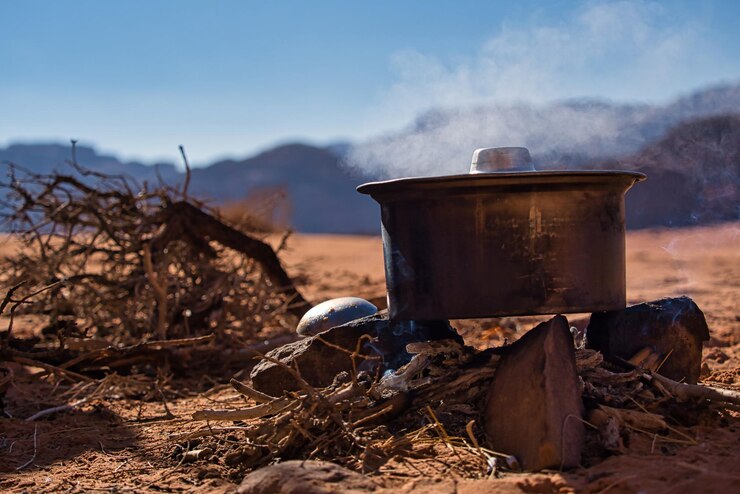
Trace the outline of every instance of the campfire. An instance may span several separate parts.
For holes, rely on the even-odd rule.
[[[629,172],[535,172],[526,149],[508,148],[476,150],[470,175],[412,178],[363,185],[358,189],[380,202],[388,304],[346,296],[311,307],[279,261],[278,251],[252,233],[228,224],[218,211],[188,196],[188,187],[137,188],[123,177],[91,176],[73,160],[74,175],[36,175],[11,167],[9,219],[24,240],[24,250],[6,260],[5,281],[9,287],[0,309],[10,320],[0,339],[0,354],[5,361],[41,369],[35,378],[54,377],[67,402],[28,413],[28,423],[75,410],[105,396],[131,396],[163,403],[162,421],[176,418],[168,403],[177,393],[172,378],[208,378],[195,387],[205,395],[225,383],[240,396],[240,404],[202,406],[187,412],[188,429],[171,435],[162,446],[175,464],[207,465],[202,475],[244,479],[239,492],[262,492],[277,479],[339,479],[372,491],[374,475],[394,475],[397,465],[446,458],[445,471],[461,478],[494,478],[521,471],[562,471],[592,465],[624,452],[634,437],[644,437],[656,448],[697,443],[681,428],[740,409],[740,394],[730,389],[700,385],[702,347],[711,335],[701,308],[688,297],[663,298],[626,307],[624,194],[645,176]],[[463,337],[473,320],[507,335],[498,347],[477,348]],[[43,323],[41,337],[16,334],[13,322],[23,314]],[[528,315],[533,327],[524,333],[501,330],[501,317]],[[0,395],[13,385],[15,376],[0,366]],[[35,427],[33,457],[14,468],[27,469],[36,459]]]
[[[340,299],[319,305],[298,326],[305,338],[268,352],[250,374],[250,382],[232,381],[235,390],[256,404],[238,410],[199,410],[192,418],[209,422],[245,420],[240,461],[254,468],[293,458],[329,460],[366,473],[380,471],[395,458],[413,454],[434,437],[466,460],[467,474],[485,476],[508,470],[568,469],[621,452],[628,432],[650,435],[656,444],[692,442],[668,420],[675,406],[738,406],[740,395],[728,390],[696,385],[700,370],[702,342],[710,338],[704,315],[687,297],[660,300],[625,308],[623,194],[630,185],[645,176],[623,172],[535,172],[530,169],[526,149],[476,150],[471,176],[407,179],[360,186],[381,203],[389,308],[378,312],[368,301]],[[467,346],[448,320],[527,313],[578,312],[594,311],[583,335],[562,314],[539,324],[514,343],[479,351]],[[585,197],[591,202],[587,213],[573,206]],[[571,239],[592,239],[592,244],[576,246]]]

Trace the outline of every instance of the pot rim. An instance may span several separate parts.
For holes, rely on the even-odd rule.
[[[610,184],[616,181],[625,183],[628,189],[635,183],[647,179],[646,175],[640,172],[611,170],[603,171],[596,170],[566,171],[558,170],[554,171],[506,172],[468,174],[425,177],[412,177],[370,182],[358,186],[356,190],[361,193],[371,195],[378,193],[419,190],[491,187],[495,188],[515,185],[522,186],[577,184]]]

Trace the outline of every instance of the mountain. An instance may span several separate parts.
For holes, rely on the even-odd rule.
[[[636,228],[658,225],[677,226],[719,221],[740,219],[740,114],[736,114],[689,121],[675,127],[657,142],[648,145],[635,155],[605,164],[605,168],[626,168],[641,171],[648,176],[648,180],[635,186],[628,194],[626,204],[629,226]]]
[[[379,233],[379,209],[371,199],[354,191],[357,184],[378,178],[467,173],[472,150],[478,147],[523,145],[530,148],[538,169],[639,169],[648,174],[648,181],[637,185],[627,196],[628,221],[630,228],[683,225],[740,218],[738,191],[740,184],[740,84],[708,88],[664,105],[623,105],[593,100],[574,100],[544,105],[499,105],[450,110],[440,109],[424,113],[407,129],[356,144],[338,142],[324,148],[297,143],[278,146],[248,158],[220,161],[192,171],[190,193],[220,203],[240,201],[247,196],[259,199],[281,191],[287,198],[281,207],[291,228],[301,232]],[[155,167],[136,162],[123,162],[115,157],[97,153],[93,148],[77,145],[77,161],[85,167],[110,174],[124,174],[140,182],[156,183],[159,177],[170,184],[181,183],[185,177],[170,163]],[[64,169],[71,156],[70,145],[46,144],[15,144],[0,150],[0,162],[14,162],[40,174]]]
[[[356,186],[370,179],[341,166],[339,155],[328,150],[303,144],[286,144],[245,159],[220,161],[203,168],[193,169],[189,191],[193,195],[219,203],[238,202],[249,196],[259,198],[249,203],[257,207],[262,206],[259,200],[273,191],[284,191],[286,198],[276,207],[288,213],[287,224],[295,230],[310,233],[326,232],[339,233],[377,233],[379,229],[379,214],[377,205],[370,199],[356,192]],[[103,173],[124,175],[141,184],[146,181],[155,185],[160,179],[172,185],[184,182],[184,175],[171,164],[160,164],[155,167],[135,162],[123,162],[112,156],[98,154],[93,148],[76,145],[77,162],[86,168]],[[0,150],[0,163],[15,163],[35,173],[47,174],[56,171],[70,174],[71,145],[47,144],[15,144]]]
[[[239,199],[262,190],[281,188],[286,191],[289,202],[291,226],[298,231],[314,233],[321,232],[346,233],[377,233],[379,229],[379,214],[377,206],[368,198],[357,193],[354,188],[368,179],[341,166],[339,157],[327,150],[303,144],[289,144],[274,148],[247,159],[238,161],[228,160],[215,163],[205,168],[194,169],[190,189],[193,194],[216,199],[220,202]]]
[[[114,156],[100,154],[92,147],[76,145],[76,157],[78,162],[88,168],[102,173],[111,174],[127,175],[140,182],[147,181],[154,183],[158,180],[157,173],[166,181],[175,183],[178,179],[179,174],[174,166],[168,163],[160,163],[149,165],[137,162],[122,162]],[[51,173],[56,170],[62,172],[71,169],[67,163],[72,159],[72,150],[71,145],[51,144],[13,144],[4,149],[0,148],[0,163],[14,163],[36,173],[43,174]]]

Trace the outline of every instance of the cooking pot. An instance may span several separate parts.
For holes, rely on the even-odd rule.
[[[624,194],[633,184],[646,178],[644,174],[624,171],[533,171],[528,151],[523,148],[487,148],[475,151],[470,174],[448,176],[408,178],[362,184],[357,191],[369,195],[380,204],[386,281],[390,318],[404,320],[460,319],[511,315],[589,312],[623,308],[626,304]]]

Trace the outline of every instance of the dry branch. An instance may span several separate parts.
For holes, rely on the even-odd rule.
[[[300,317],[310,308],[307,301],[303,298],[282,266],[274,250],[267,244],[230,227],[188,202],[181,201],[169,205],[162,214],[165,227],[152,241],[152,246],[155,252],[161,252],[173,240],[184,237],[190,238],[193,244],[200,244],[204,252],[211,252],[204,242],[208,240],[216,241],[224,246],[246,255],[259,263],[274,286],[286,295],[290,303],[289,311]],[[197,235],[196,240],[190,237]]]
[[[193,420],[226,421],[248,420],[262,417],[280,412],[292,403],[288,400],[277,400],[270,403],[259,405],[253,407],[235,410],[200,410],[195,412],[192,416]]]
[[[706,400],[724,403],[730,403],[736,405],[740,405],[740,393],[732,390],[701,385],[696,385],[677,382],[659,374],[653,372],[648,378],[658,382],[668,391],[680,400],[684,401],[693,400]]]
[[[241,394],[245,396],[254,400],[259,403],[267,403],[272,402],[274,398],[258,391],[243,383],[235,379],[231,379],[230,383],[235,390]]]
[[[82,354],[70,360],[59,366],[60,368],[65,369],[78,365],[84,362],[93,362],[99,364],[107,362],[116,359],[129,358],[140,355],[156,353],[167,348],[194,346],[206,343],[214,339],[214,334],[192,338],[188,338],[172,340],[158,340],[138,343],[134,345],[123,347],[108,347]]]
[[[17,312],[39,315],[46,320],[41,342],[31,350],[11,347],[20,342],[11,338],[12,319],[0,350],[22,358],[38,361],[54,368],[82,371],[82,364],[126,368],[147,362],[159,366],[167,360],[154,358],[166,346],[137,346],[148,340],[185,340],[211,334],[219,346],[240,349],[266,327],[290,330],[308,306],[268,244],[223,222],[215,211],[188,195],[190,174],[181,190],[163,184],[153,190],[122,176],[112,176],[86,170],[75,161],[73,145],[72,173],[37,174],[12,164],[7,167],[8,180],[0,186],[5,192],[0,217],[22,241],[22,249],[3,262],[2,282],[11,287],[0,305],[0,313],[25,290],[25,303],[11,307],[11,316]],[[92,338],[109,343],[107,349],[84,353],[65,346],[65,339],[83,340]],[[28,286],[45,286],[43,293],[29,293]]]
[[[160,283],[159,278],[153,268],[150,245],[146,244],[142,246],[143,254],[143,262],[147,278],[151,286],[157,301],[157,323],[155,333],[160,339],[166,339],[167,335],[167,292],[165,287]]]
[[[61,405],[45,409],[38,412],[27,418],[26,421],[34,421],[47,416],[57,413],[65,411],[70,411],[83,404],[88,401],[87,397],[74,402],[70,404]]]

